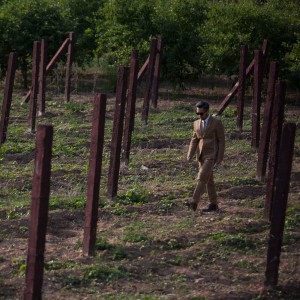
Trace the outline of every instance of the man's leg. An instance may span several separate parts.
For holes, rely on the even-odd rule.
[[[202,195],[205,192],[206,184],[199,180],[198,179],[196,187],[193,194],[193,202],[197,204],[199,203]]]
[[[213,204],[217,205],[217,195],[215,187],[214,179],[213,174],[213,172],[212,172],[208,182],[207,185],[207,191],[209,200],[211,204]]]
[[[214,164],[214,160],[202,160],[204,161],[200,161],[199,167],[199,172],[197,180],[198,180],[196,187],[194,191],[193,198],[193,202],[197,204],[199,203],[202,195],[205,191],[206,190],[206,186],[210,181],[210,177],[212,174]]]

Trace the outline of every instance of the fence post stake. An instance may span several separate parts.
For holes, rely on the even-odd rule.
[[[257,148],[258,148],[259,144],[260,136],[260,115],[261,99],[261,95],[263,76],[263,65],[264,61],[263,58],[263,54],[261,50],[255,50],[255,54],[254,75],[254,86],[253,90],[252,113],[252,135],[251,146]]]
[[[238,80],[224,99],[219,106],[217,110],[216,115],[221,115],[222,113],[229,104],[232,99],[235,95],[238,90],[239,82]],[[263,54],[264,58],[264,62],[265,62],[269,48],[269,44],[270,45],[269,41],[265,39],[263,42],[262,49]],[[248,77],[253,70],[255,61],[255,59],[253,59],[246,69],[246,77]]]
[[[100,183],[102,163],[102,158],[104,142],[105,112],[106,113],[106,94],[96,95],[94,102],[93,116],[91,136],[90,156],[89,161],[89,167],[87,189],[87,202],[85,212],[84,239],[83,237],[83,255],[94,255],[95,251],[97,227],[98,216],[99,194]]]
[[[157,108],[158,95],[160,76],[160,69],[162,57],[163,45],[163,41],[161,36],[159,36],[157,40],[157,48],[155,62],[154,73],[153,77],[152,96],[152,104],[154,108]]]
[[[271,216],[271,224],[268,249],[267,260],[265,287],[269,287],[273,288],[277,286],[278,280],[278,275],[284,227],[286,210],[289,191],[290,177],[291,173],[293,156],[296,127],[296,123],[287,123],[283,125],[280,145],[278,165],[278,169],[276,173],[276,184],[272,211]]]
[[[145,89],[143,106],[142,115],[142,119],[147,125],[148,117],[150,100],[151,96],[152,84],[153,80],[154,66],[157,48],[157,39],[153,39],[151,43],[150,55],[148,67],[147,72],[146,86]]]
[[[7,135],[7,131],[9,120],[10,109],[11,107],[12,95],[14,83],[15,74],[17,62],[17,53],[12,51],[9,55],[8,63],[8,67],[6,76],[6,80],[5,84],[3,101],[1,118],[0,125],[0,147],[3,145],[6,140]]]
[[[38,87],[39,85],[38,100],[38,114],[39,116],[43,116],[45,112],[45,102],[46,82],[46,75],[47,55],[47,41],[44,39],[42,39],[41,44],[40,57],[39,76],[39,82]]]
[[[137,78],[138,70],[139,66],[138,55],[138,50],[133,50],[131,55],[130,72],[128,84],[127,105],[126,109],[125,126],[124,132],[123,151],[123,156],[126,166],[129,162],[130,151],[131,145],[131,139],[132,133],[134,129],[135,114],[136,100]]]
[[[75,43],[75,34],[74,32],[70,32],[69,34],[69,38],[70,42],[68,46],[67,62],[66,69],[66,73],[65,92],[65,101],[68,102],[70,101],[71,85],[72,69],[72,65],[74,57]]]
[[[24,294],[24,299],[27,300],[42,299],[42,292],[45,245],[45,240],[48,218],[48,209],[50,189],[51,157],[52,153],[53,127],[49,125],[40,125],[38,128],[36,138],[36,147],[34,173],[33,177],[32,192],[31,214],[30,219],[28,247],[26,275]]]
[[[114,115],[113,128],[111,147],[110,161],[108,179],[108,197],[112,199],[116,197],[117,194],[118,184],[121,154],[122,140],[123,131],[124,125],[124,113],[126,100],[127,80],[129,69],[128,67],[120,67],[118,73],[118,78],[116,94],[116,98]]]
[[[54,64],[65,50],[68,46],[70,42],[70,40],[68,37],[63,43],[51,60],[48,64],[46,68],[46,73],[47,73],[53,68]],[[31,94],[31,90],[29,90],[25,97],[24,96],[22,104],[25,103],[27,103],[29,99]]]
[[[34,41],[32,60],[32,80],[31,89],[30,100],[29,125],[29,129],[31,133],[35,132],[37,104],[38,85],[39,73],[40,49],[40,42],[38,41]]]
[[[267,178],[266,191],[266,196],[264,210],[264,218],[269,221],[272,209],[272,205],[274,194],[274,189],[278,159],[280,140],[284,115],[285,96],[286,90],[286,81],[276,81],[274,103],[272,115],[271,132],[270,151],[268,168],[269,170]]]
[[[260,142],[258,152],[257,171],[256,178],[262,181],[265,179],[269,148],[271,128],[272,114],[272,108],[274,100],[275,88],[276,81],[278,76],[279,66],[278,62],[273,61],[270,65],[269,77],[268,84],[267,95],[265,103],[262,128]]]
[[[237,100],[237,117],[236,124],[238,131],[242,131],[243,127],[243,123],[244,105],[245,96],[246,80],[246,68],[248,49],[248,45],[242,45],[240,49],[240,59],[239,72],[239,76],[238,83],[239,81]]]

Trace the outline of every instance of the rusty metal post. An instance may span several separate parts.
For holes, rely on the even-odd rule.
[[[54,64],[58,59],[61,55],[66,49],[70,43],[70,39],[68,37],[63,43],[51,60],[48,64],[46,68],[46,73],[47,73],[53,68]],[[23,103],[27,103],[30,97],[31,91],[30,89],[23,99]]]
[[[45,112],[45,102],[46,82],[46,75],[47,55],[47,41],[44,39],[42,39],[41,44],[40,58],[39,75],[39,83],[38,102],[38,114],[39,116],[43,116]]]
[[[230,91],[218,107],[216,115],[221,115],[222,113],[229,104],[237,92],[238,91],[239,81],[232,87],[232,88]],[[268,40],[264,40],[262,47],[262,51],[264,56],[264,63],[269,49],[270,44]],[[251,73],[252,72],[254,67],[255,59],[253,59],[249,65],[246,70],[246,77],[248,77]]]
[[[31,212],[29,230],[28,251],[27,258],[26,277],[24,293],[24,299],[27,300],[42,299],[42,292],[45,245],[45,240],[48,217],[48,209],[50,189],[51,158],[52,152],[53,127],[49,125],[40,125],[37,130],[36,143],[35,163],[32,187],[32,195]]]
[[[144,98],[142,114],[142,120],[147,124],[148,119],[149,107],[151,95],[152,86],[154,71],[154,66],[157,48],[157,39],[153,39],[155,40],[152,40],[151,45],[149,63],[147,71],[146,87],[145,88]]]
[[[242,131],[243,127],[243,123],[244,105],[245,96],[246,82],[246,68],[248,49],[248,45],[242,45],[240,49],[240,59],[239,72],[239,76],[238,83],[239,81],[237,100],[237,117],[236,124],[238,131]]]
[[[294,147],[296,128],[296,123],[285,123],[283,127],[280,146],[278,166],[272,213],[271,218],[271,224],[267,260],[267,265],[265,275],[266,275],[265,286],[273,288],[277,286],[278,280],[278,274],[280,261],[281,249],[283,237],[285,218],[289,190],[290,178],[292,166]]]
[[[252,135],[251,146],[257,148],[258,148],[259,144],[260,136],[260,118],[261,96],[262,87],[263,75],[263,54],[261,50],[255,50],[255,54],[254,75],[253,100],[252,103]]]
[[[157,49],[156,54],[154,71],[152,89],[152,106],[155,108],[157,108],[158,95],[160,76],[160,70],[162,57],[163,45],[163,41],[161,36],[159,36],[157,40]]]
[[[95,253],[96,237],[98,216],[99,194],[102,163],[102,158],[104,142],[105,112],[106,113],[106,94],[101,94],[96,96],[94,101],[93,118],[91,136],[90,157],[89,162],[89,166],[87,190],[87,202],[85,212],[84,239],[83,237],[83,255],[94,255]]]
[[[75,34],[74,32],[70,32],[69,35],[70,42],[68,46],[67,62],[66,69],[66,73],[65,92],[65,101],[68,102],[70,101],[71,85],[72,69],[72,65],[74,57],[75,43]]]
[[[273,106],[271,126],[271,134],[270,149],[268,169],[269,170],[267,178],[266,191],[266,196],[264,210],[264,218],[269,221],[272,209],[272,205],[274,194],[274,189],[278,159],[280,140],[284,115],[285,96],[286,90],[286,81],[276,81],[275,91],[274,106]]]
[[[33,48],[32,63],[32,82],[31,86],[30,103],[29,107],[30,105],[29,120],[28,118],[29,124],[29,129],[33,134],[35,131],[36,118],[37,104],[38,84],[39,75],[39,71],[40,51],[40,42],[35,40]]]
[[[8,63],[8,67],[6,75],[6,80],[5,84],[3,101],[1,117],[0,126],[0,148],[6,140],[7,134],[7,130],[9,121],[9,117],[11,105],[13,88],[16,69],[17,63],[17,53],[15,52],[11,52],[9,56]]]
[[[265,103],[262,128],[260,142],[258,152],[257,171],[256,175],[258,179],[262,181],[265,179],[268,156],[269,152],[269,148],[271,129],[272,111],[275,92],[275,87],[276,81],[278,76],[279,66],[278,62],[273,61],[270,65],[269,77],[268,84],[267,95]]]
[[[134,129],[135,114],[136,100],[137,78],[139,64],[138,59],[138,50],[133,50],[131,55],[130,72],[128,84],[127,105],[126,109],[125,126],[124,132],[123,151],[123,158],[127,166],[129,162],[130,151],[131,145],[131,139],[132,133]]]
[[[110,163],[109,167],[108,182],[108,191],[107,195],[112,199],[117,195],[118,184],[121,155],[122,139],[124,125],[123,124],[124,119],[126,98],[127,82],[128,75],[129,71],[129,67],[120,67],[118,73],[118,80],[117,84],[116,97],[114,117],[112,138],[111,145]]]

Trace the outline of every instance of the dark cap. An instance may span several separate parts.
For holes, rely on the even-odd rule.
[[[210,109],[209,108],[209,103],[208,103],[204,101],[199,101],[196,105],[197,108],[202,108],[206,110]]]

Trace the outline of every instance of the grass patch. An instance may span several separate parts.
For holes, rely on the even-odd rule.
[[[218,105],[219,96],[212,95],[213,91],[202,91],[193,92],[186,97],[172,101],[162,99],[157,110],[151,109],[147,126],[141,121],[142,99],[138,99],[136,120],[132,143],[131,160],[128,166],[121,166],[118,198],[111,202],[106,196],[107,178],[109,169],[114,103],[113,95],[108,97],[100,194],[99,230],[96,245],[97,257],[82,257],[82,229],[78,225],[83,224],[86,195],[92,108],[92,101],[77,97],[67,104],[62,101],[63,97],[58,100],[49,99],[45,116],[37,119],[37,123],[54,124],[54,133],[51,184],[50,209],[58,211],[52,216],[59,219],[59,224],[51,222],[52,230],[49,234],[56,233],[57,245],[47,247],[46,277],[50,280],[44,287],[45,294],[64,299],[82,298],[105,299],[204,299],[202,289],[209,298],[240,298],[255,299],[259,292],[254,289],[261,284],[269,231],[269,224],[262,219],[264,200],[264,185],[255,179],[257,154],[255,149],[251,147],[251,108],[245,106],[244,132],[236,132],[235,107],[227,108],[221,117],[226,133],[226,148],[224,162],[214,173],[221,209],[219,213],[204,214],[199,211],[193,213],[184,206],[183,201],[192,196],[198,169],[197,161],[186,163],[186,155],[193,128],[193,122],[199,118],[194,113],[197,94],[212,99],[212,112]],[[19,286],[25,262],[24,258],[12,262],[11,257],[18,257],[21,249],[26,249],[26,240],[28,229],[26,213],[30,206],[31,197],[35,136],[28,133],[27,126],[28,105],[21,106],[16,102],[11,112],[12,120],[7,142],[0,150],[0,188],[1,246],[4,250],[0,259],[4,279],[3,288],[6,298],[15,298],[22,293]],[[284,262],[280,266],[280,282],[298,282],[290,267],[297,268],[297,251],[300,242],[299,231],[299,206],[294,205],[298,199],[298,169],[293,174],[286,220],[283,247]],[[66,211],[77,211],[71,215],[79,219],[60,216]],[[15,291],[9,295],[7,282],[11,283]],[[204,206],[207,200],[206,194],[199,205]],[[296,169],[299,162],[296,156]]]
[[[232,177],[232,184],[236,186],[245,185],[261,185],[263,184],[259,181],[253,178],[247,177],[242,178],[240,177]]]
[[[126,193],[117,195],[117,198],[121,204],[126,205],[130,204],[137,205],[143,204],[148,202],[149,193],[146,191],[135,189],[130,189],[132,190],[128,190]]]
[[[207,239],[206,237],[206,241],[213,241],[215,242],[215,246],[224,248],[225,249],[230,249],[231,251],[244,252],[242,253],[255,249],[256,246],[252,239],[250,239],[247,235],[243,234],[231,234],[223,232],[217,232],[210,235]]]
[[[85,208],[86,202],[86,198],[83,196],[74,197],[67,199],[62,198],[55,196],[50,198],[49,209],[52,210],[63,209],[76,210],[80,210]]]
[[[122,267],[109,267],[104,265],[100,265],[94,264],[93,266],[89,267],[85,270],[83,278],[85,282],[91,281],[95,281],[108,282],[116,281],[120,278],[122,278],[126,276],[126,272],[124,268]]]
[[[294,206],[287,208],[285,223],[285,227],[288,229],[299,228],[300,226],[300,206],[297,204],[294,205]]]
[[[152,236],[148,235],[145,229],[146,225],[147,227],[148,225],[142,222],[133,222],[128,226],[126,227],[124,231],[123,238],[122,238],[124,242],[138,243],[142,242],[146,242],[152,240]]]
[[[159,212],[163,214],[166,214],[173,208],[174,204],[172,201],[173,200],[167,199],[162,199],[159,203]]]
[[[242,259],[238,261],[233,265],[239,268],[243,269],[249,272],[256,273],[259,271],[259,270],[258,266],[254,263],[244,259]]]

